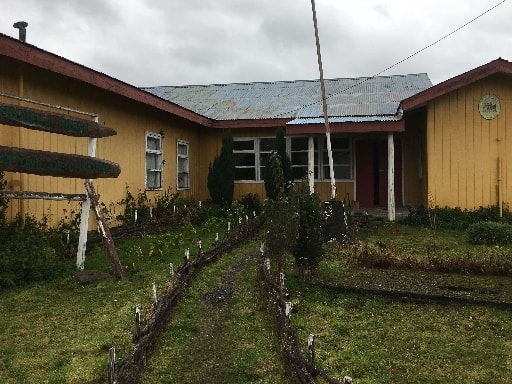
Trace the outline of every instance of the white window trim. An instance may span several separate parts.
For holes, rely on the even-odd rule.
[[[163,138],[161,134],[146,131],[145,134],[145,190],[162,190],[163,186],[163,170],[162,172],[163,164]],[[160,161],[160,169],[154,168],[156,169],[148,169],[147,158],[147,153],[160,155],[161,160]],[[156,172],[160,172],[160,187],[152,187],[148,186],[148,171]],[[158,139],[160,143],[160,150],[154,150],[148,149],[148,138]]]
[[[190,146],[188,141],[182,140],[177,140],[176,151],[177,156],[176,169],[176,186],[177,190],[190,190]],[[180,186],[179,180],[180,174],[184,174],[185,172],[188,177],[187,180],[187,186]],[[186,171],[180,171],[179,166],[180,159],[186,159]],[[186,148],[186,155],[180,154],[179,147],[184,145]]]
[[[235,180],[236,183],[259,183],[264,181],[261,177],[261,167],[260,160],[261,156],[260,145],[260,139],[274,138],[275,137],[237,137],[232,139],[235,141],[252,141],[254,145],[254,150],[248,150],[236,151],[236,153],[254,153],[255,159],[255,180]],[[321,182],[330,181],[330,174],[324,174],[324,167],[329,164],[324,164],[323,157],[324,153],[326,150],[326,140],[325,136],[319,135],[315,135],[314,138],[318,140],[318,148],[315,150],[317,161],[314,165],[316,173],[319,177],[314,179],[315,182]],[[346,136],[339,136],[348,139],[348,149],[350,156],[350,178],[342,179],[336,179],[336,181],[343,182],[350,182],[354,181],[354,173],[353,166],[354,162],[353,143],[353,138]],[[286,137],[286,144],[287,154],[291,160],[292,159],[291,146],[291,138],[307,138],[310,136],[294,136],[292,137]],[[254,168],[252,167],[246,166],[243,168]]]

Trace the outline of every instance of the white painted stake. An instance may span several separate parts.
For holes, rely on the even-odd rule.
[[[231,222],[228,222],[228,225],[227,232],[230,232],[231,228]]]
[[[314,342],[315,344],[315,338],[313,334],[309,334],[307,342],[307,346],[308,360],[311,366],[314,366],[315,354],[315,347]]]
[[[176,213],[176,207],[174,204],[173,209],[173,213]]]
[[[153,218],[153,214],[152,211],[153,213],[153,209],[151,206],[149,209],[150,216],[151,220]]]
[[[188,247],[185,251],[185,258],[186,262],[188,262],[190,257],[190,251]]]
[[[253,212],[253,216],[255,219],[256,215],[256,213],[254,210]]]
[[[156,285],[154,282],[152,285],[152,291],[153,301],[154,305],[157,305],[157,292]]]
[[[217,231],[215,238],[216,243],[218,240],[219,242],[219,235]]]
[[[286,302],[285,303],[285,315],[289,318],[291,318],[292,307],[292,303],[288,301]]]
[[[199,208],[203,207],[202,206],[202,202],[200,200],[198,203]]]
[[[169,269],[170,277],[174,277],[175,274],[174,269],[173,263],[170,263],[169,265]]]
[[[136,225],[138,218],[138,212],[139,211],[135,210],[134,215],[134,222]]]

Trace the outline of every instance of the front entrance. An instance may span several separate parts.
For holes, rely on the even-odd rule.
[[[356,198],[359,203],[360,207],[387,207],[388,202],[387,159],[387,140],[382,139],[376,140],[356,140]],[[402,150],[400,140],[394,140],[395,160],[395,206],[400,208],[403,204],[402,199]]]

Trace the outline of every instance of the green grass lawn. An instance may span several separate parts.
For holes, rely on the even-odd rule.
[[[305,348],[308,333],[316,334],[316,363],[330,375],[341,380],[346,375],[353,377],[355,383],[472,383],[479,382],[508,383],[512,374],[512,315],[511,311],[482,306],[409,302],[368,295],[342,294],[323,288],[324,282],[335,283],[339,272],[347,273],[354,267],[352,250],[328,244],[325,257],[311,282],[299,281],[292,265],[287,265],[287,287],[291,291],[295,310],[291,319]],[[106,383],[108,347],[116,346],[118,359],[125,357],[131,348],[134,307],[140,304],[144,315],[151,305],[151,285],[164,286],[169,280],[169,263],[181,265],[185,249],[190,247],[192,255],[196,253],[197,239],[202,239],[204,249],[211,248],[216,231],[223,237],[224,222],[212,220],[200,229],[187,224],[179,232],[120,242],[116,245],[127,276],[122,282],[112,277],[95,283],[81,285],[71,275],[49,282],[0,290],[0,383]],[[253,256],[260,244],[256,241],[225,256],[198,275],[172,315],[169,326],[150,361],[143,383],[194,382],[222,359],[225,366],[216,368],[214,377],[227,383],[280,383],[286,380],[277,351],[274,324],[261,298],[256,280],[256,262]],[[430,257],[426,253],[436,248],[443,258],[457,257],[464,261],[464,257],[480,258],[485,263],[492,257],[505,257],[511,253],[506,247],[477,247],[467,245],[462,234],[455,232],[387,225],[373,229],[371,233],[359,235],[362,241],[379,240],[399,258],[415,255],[418,259]],[[247,256],[247,265],[239,271],[237,290],[226,302],[215,304],[205,302],[202,297],[224,282],[224,275]],[[88,255],[86,269],[110,270],[109,260],[104,251],[98,250]]]

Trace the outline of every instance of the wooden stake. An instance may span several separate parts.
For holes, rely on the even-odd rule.
[[[97,194],[95,192],[94,187],[91,180],[85,180],[85,188],[88,196],[90,200],[98,221],[98,229],[109,254],[114,271],[116,276],[120,281],[123,277],[123,273],[121,264],[112,238],[110,232],[108,224],[104,216],[102,208],[99,203]]]

